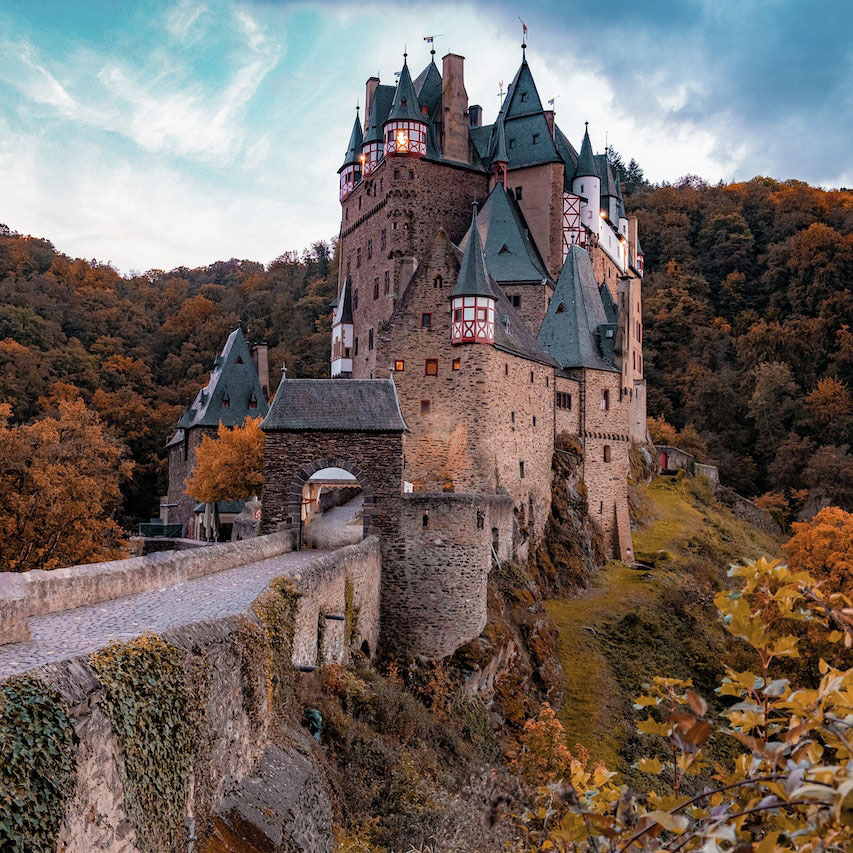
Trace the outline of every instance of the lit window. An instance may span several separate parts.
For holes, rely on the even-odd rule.
[[[461,366],[461,359],[459,358],[454,358],[452,362],[452,371],[456,371],[460,370]]]
[[[430,400],[420,400],[420,412],[422,415],[430,413]]]
[[[425,362],[425,375],[430,376],[438,376],[438,359],[427,359]]]
[[[423,313],[422,316],[422,324],[421,324],[423,328],[431,328],[431,313]]]
[[[405,364],[404,360],[396,360],[394,368],[396,372],[403,372],[404,370]]]

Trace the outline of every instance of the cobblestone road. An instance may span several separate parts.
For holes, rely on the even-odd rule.
[[[244,566],[219,572],[174,586],[145,592],[93,605],[30,618],[31,642],[0,645],[0,680],[47,663],[72,658],[97,650],[113,639],[129,640],[147,631],[160,632],[189,623],[212,620],[242,613],[275,576],[298,573],[300,568],[318,556],[318,551],[305,550],[285,554]]]

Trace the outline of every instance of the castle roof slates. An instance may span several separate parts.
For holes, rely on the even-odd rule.
[[[415,121],[424,122],[425,118],[422,113],[407,64],[404,59],[404,64],[395,91],[390,110],[385,121]]]
[[[554,138],[556,149],[565,166],[564,175],[564,190],[572,192],[572,179],[577,167],[579,155],[563,132],[555,124],[555,131]]]
[[[178,429],[183,430],[198,427],[217,427],[221,423],[228,427],[242,425],[247,416],[263,416],[267,414],[268,408],[249,349],[242,331],[239,327],[230,334],[222,351],[216,359],[207,385],[199,391],[194,401],[178,422]],[[250,409],[249,405],[251,398],[256,402],[256,408]],[[222,401],[227,395],[228,402],[225,406]]]
[[[472,216],[472,221],[468,234],[468,239],[465,247],[457,280],[449,298],[464,296],[485,296],[494,298],[495,294],[490,284],[480,232],[478,226],[478,214],[475,206]]]
[[[603,357],[600,327],[609,325],[589,254],[575,243],[569,250],[537,338],[538,344],[564,368],[583,368],[616,371],[615,367]]]
[[[614,175],[606,153],[604,154],[595,155],[595,162],[598,175],[601,181],[601,195],[616,197],[618,194]]]
[[[493,189],[478,215],[479,233],[483,242],[488,273],[499,283],[539,281],[550,278],[540,255],[530,235],[523,214],[511,193],[498,183]],[[459,244],[464,249],[469,238],[470,230]]]
[[[342,285],[340,299],[336,301],[334,316],[333,321],[333,326],[340,323],[347,324],[352,324],[353,320],[351,290],[351,284],[350,277],[346,276]]]
[[[289,379],[283,378],[268,414],[260,426],[265,431],[403,432],[408,429],[401,413],[394,383],[389,380],[317,379]]]
[[[599,291],[607,322],[614,323],[618,323],[618,308],[606,283],[599,285]]]
[[[573,178],[586,177],[600,177],[598,168],[587,129],[586,128],[584,135]]]
[[[523,60],[513,80],[508,89],[506,97],[500,111],[501,116],[507,119],[511,119],[542,112],[543,108],[533,77],[527,62]]]
[[[442,97],[442,77],[434,61],[431,61],[418,76],[414,81],[414,88],[420,106],[426,106],[431,120],[435,120],[437,113],[440,108]]]
[[[354,123],[344,161],[342,165],[338,171],[341,171],[348,166],[358,164],[361,153],[363,142],[363,134],[360,119],[357,111]]]
[[[389,114],[395,93],[395,87],[381,84],[376,87],[369,109],[366,129],[363,142],[383,142],[383,125]]]

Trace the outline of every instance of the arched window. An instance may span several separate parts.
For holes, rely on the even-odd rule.
[[[608,411],[610,407],[609,389],[604,389],[601,394],[601,403],[600,408],[604,411]]]
[[[439,289],[443,287],[443,279],[441,275],[437,275],[434,279],[433,283],[434,287]]]

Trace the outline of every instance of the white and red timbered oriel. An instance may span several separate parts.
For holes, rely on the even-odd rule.
[[[562,247],[562,258],[564,262],[571,244],[576,244],[587,249],[586,230],[581,221],[581,208],[582,200],[580,196],[569,193],[563,193]]]
[[[386,156],[392,154],[407,154],[415,156],[424,156],[426,151],[427,126],[423,122],[400,120],[388,122],[384,128],[384,152]]]
[[[460,296],[452,299],[452,343],[457,344],[473,342],[478,343],[494,344],[495,320],[495,299],[485,296]]]
[[[351,193],[355,186],[361,179],[361,164],[345,166],[340,173],[340,200],[342,201]]]
[[[364,144],[362,151],[362,158],[363,172],[365,176],[369,175],[376,167],[382,158],[383,154],[381,142],[369,142]]]

